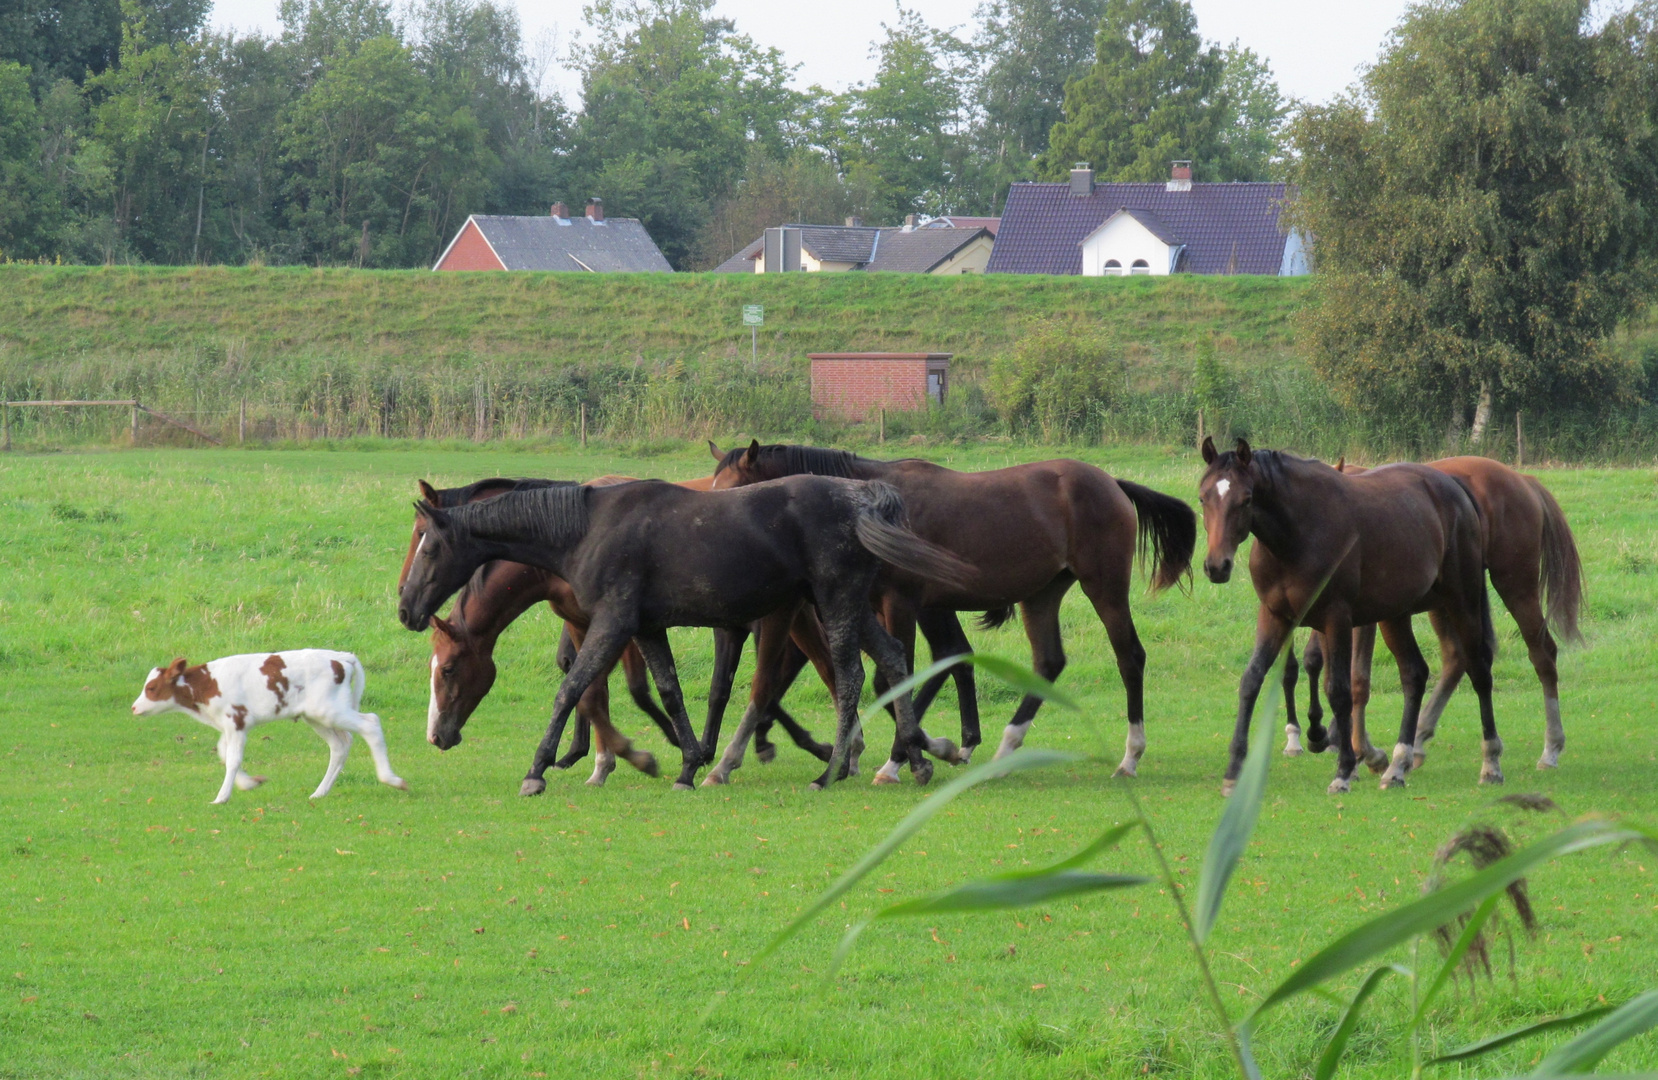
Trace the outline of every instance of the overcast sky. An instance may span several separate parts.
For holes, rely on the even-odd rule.
[[[1376,59],[1384,37],[1403,12],[1406,0],[1345,0],[1337,5],[1325,0],[1192,0],[1202,36],[1225,44],[1235,39],[1268,59],[1285,95],[1312,101],[1326,100],[1353,82],[1360,68]],[[797,82],[802,86],[817,83],[839,90],[874,75],[869,43],[881,35],[881,23],[892,21],[896,8],[892,0],[838,0],[825,6],[794,0],[719,0],[716,10],[762,45],[779,47],[789,62],[799,64]],[[526,46],[532,48],[542,33],[556,30],[564,47],[582,27],[581,0],[508,0],[520,9]],[[216,27],[276,33],[276,0],[218,0],[211,17]],[[970,34],[977,0],[912,0],[907,5],[935,27],[956,27]],[[577,105],[578,76],[568,71],[554,71],[553,78],[571,106]]]

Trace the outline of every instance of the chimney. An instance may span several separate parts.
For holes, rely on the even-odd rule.
[[[585,210],[586,217],[595,224],[604,222],[604,212],[602,199],[598,197],[593,197],[588,200]]]
[[[1074,164],[1070,174],[1070,194],[1074,197],[1087,197],[1092,195],[1094,184],[1094,174],[1090,164],[1086,162],[1079,162]]]
[[[1166,183],[1166,190],[1170,192],[1181,192],[1190,191],[1192,187],[1192,170],[1190,161],[1172,161],[1171,179]]]
[[[569,216],[569,211],[567,205],[561,201],[553,203],[550,212],[550,216],[560,219],[567,219]]]
[[[845,226],[851,228],[863,227],[863,220],[861,217],[853,215],[845,218]]]
[[[903,228],[906,232],[915,230],[918,223],[918,215],[912,213],[906,215]]]

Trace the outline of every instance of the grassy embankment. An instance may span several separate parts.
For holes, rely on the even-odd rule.
[[[0,901],[8,985],[0,1001],[0,1076],[631,1076],[1064,1077],[1226,1074],[1168,898],[1150,888],[1000,915],[962,915],[872,928],[830,989],[819,976],[844,926],[881,905],[956,881],[1062,857],[1126,812],[1112,768],[1120,751],[1121,691],[1102,628],[1075,594],[1063,613],[1070,665],[1060,681],[1087,712],[1044,711],[1029,744],[1097,752],[1100,759],[981,787],[959,800],[837,909],[758,972],[703,1025],[696,1016],[770,934],[928,794],[912,786],[805,792],[816,765],[786,746],[771,767],[750,760],[729,789],[678,793],[623,767],[601,791],[556,773],[545,798],[515,796],[556,683],[554,622],[539,610],[503,638],[497,687],[448,755],[424,744],[426,641],[395,624],[392,586],[407,534],[413,478],[455,483],[490,474],[698,473],[708,464],[693,451],[652,458],[422,451],[363,454],[168,451],[0,458],[0,681]],[[1275,759],[1263,819],[1216,928],[1217,977],[1239,1013],[1337,931],[1415,896],[1437,843],[1474,815],[1535,837],[1555,824],[1495,807],[1478,785],[1478,716],[1466,690],[1453,701],[1427,767],[1404,790],[1325,797],[1330,758]],[[1588,573],[1587,649],[1562,655],[1568,747],[1559,772],[1532,771],[1543,733],[1539,693],[1509,618],[1500,614],[1497,714],[1508,748],[1508,792],[1546,791],[1568,811],[1658,820],[1653,719],[1658,602],[1654,475],[1649,469],[1544,473],[1577,530]],[[1658,866],[1650,852],[1574,855],[1531,876],[1539,935],[1514,934],[1515,981],[1499,944],[1496,977],[1436,1005],[1429,1028],[1438,1047],[1636,993],[1658,981]],[[126,709],[152,663],[311,644],[356,650],[369,669],[366,705],[382,715],[407,794],[377,786],[360,746],[330,797],[308,804],[325,749],[302,725],[260,728],[249,762],[270,784],[210,807],[221,773],[208,731],[181,717],[133,720]],[[1238,678],[1253,635],[1253,593],[1243,580],[1135,601],[1148,654],[1148,751],[1137,786],[1178,869],[1192,881],[1222,805],[1217,790]],[[1255,1041],[1267,1076],[1308,1075],[1337,1010],[1312,997],[1273,1014]],[[1401,1077],[1408,992],[1394,979],[1360,1026],[1346,1076]],[[1118,473],[1191,496],[1196,458],[1141,449],[1082,453]],[[688,689],[705,687],[711,655],[704,632],[673,635]],[[958,467],[987,468],[1051,450],[930,450]],[[1658,1069],[1658,1038],[1650,1035],[1614,1053],[1606,1072]],[[1372,723],[1383,732],[1400,706],[1391,667],[1379,656]],[[821,733],[831,717],[823,690],[802,684],[790,702]],[[1466,1074],[1523,1074],[1541,1045],[1524,1044]],[[1138,839],[1099,861],[1104,869],[1149,872],[1150,856]],[[972,635],[985,650],[1024,659],[1023,637],[1014,628]],[[623,699],[618,719],[661,756],[661,740]],[[985,689],[987,733],[1014,707],[1010,693]],[[948,695],[932,725],[950,728]]]

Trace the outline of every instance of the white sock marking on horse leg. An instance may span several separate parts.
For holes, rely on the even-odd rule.
[[[873,781],[874,785],[895,784],[900,782],[900,764],[888,759],[876,772]]]
[[[1146,747],[1143,725],[1130,723],[1125,740],[1125,754],[1114,775],[1131,777],[1136,776],[1138,763]]]
[[[1398,742],[1394,750],[1390,762],[1380,780],[1380,787],[1384,789],[1405,786],[1405,777],[1410,770],[1414,752],[1412,744]]]
[[[616,763],[616,757],[614,752],[607,748],[601,748],[595,756],[594,771],[586,782],[589,786],[603,786],[610,773],[614,771]]]
[[[1305,752],[1301,739],[1301,730],[1299,726],[1294,724],[1286,724],[1285,729],[1286,740],[1283,755],[1292,757],[1301,755]]]
[[[1549,695],[1545,699],[1546,731],[1544,752],[1538,763],[1538,769],[1558,767],[1558,759],[1565,745],[1565,734],[1560,714],[1560,707],[1558,697]]]
[[[1032,722],[1028,721],[1022,724],[1010,724],[1005,727],[1003,736],[994,758],[1000,758],[1020,748]]]

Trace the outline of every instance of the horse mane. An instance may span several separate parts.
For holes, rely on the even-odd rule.
[[[542,542],[552,549],[566,549],[584,537],[589,529],[588,497],[591,489],[576,483],[542,481],[507,491],[499,496],[444,509],[448,519],[471,535],[482,539]]]
[[[865,459],[848,451],[795,444],[770,444],[759,448],[755,471],[764,479],[773,479],[785,476],[806,474],[846,478],[857,478],[856,468],[863,463],[876,464],[872,459]],[[720,463],[719,468],[735,467],[749,448],[739,447],[727,453]]]
[[[1270,489],[1281,485],[1290,469],[1305,465],[1329,465],[1317,459],[1299,457],[1281,450],[1265,449],[1253,449],[1251,455],[1251,464],[1259,467],[1259,474]],[[1210,468],[1215,471],[1237,466],[1237,454],[1233,449],[1220,453]]]
[[[435,490],[439,500],[436,505],[443,509],[456,507],[488,497],[493,493],[501,493],[578,485],[577,481],[530,478],[503,478],[497,477],[480,480],[461,487]]]

